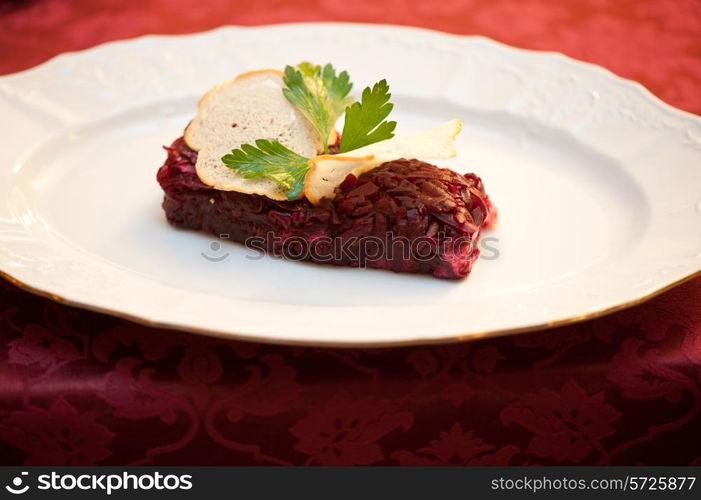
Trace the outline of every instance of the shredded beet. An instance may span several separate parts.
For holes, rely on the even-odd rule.
[[[400,159],[386,163],[358,178],[350,176],[337,188],[334,200],[325,199],[316,208],[305,199],[294,201],[275,201],[262,196],[215,190],[203,184],[194,172],[197,153],[189,149],[180,137],[167,150],[168,158],[158,172],[158,181],[165,192],[163,207],[170,222],[177,227],[206,231],[286,258],[357,267],[362,266],[392,270],[398,272],[430,273],[439,278],[461,278],[467,276],[479,254],[476,246],[482,229],[492,223],[495,213],[479,177],[473,174],[464,175],[417,160]]]

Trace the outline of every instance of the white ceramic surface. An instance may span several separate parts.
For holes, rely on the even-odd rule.
[[[341,24],[299,24],[252,28],[225,28],[188,36],[151,36],[107,44],[84,52],[62,55],[36,68],[0,78],[0,114],[5,125],[0,153],[0,271],[30,288],[68,302],[146,322],[219,335],[272,342],[335,345],[378,345],[448,341],[557,324],[595,315],[641,300],[701,270],[701,118],[666,106],[641,87],[600,68],[555,54],[517,50],[480,37],[460,37],[412,28]],[[178,137],[194,111],[195,100],[212,85],[245,70],[304,61],[328,62],[349,71],[355,84],[354,92],[383,77],[390,82],[399,134],[462,117],[466,127],[457,142],[459,157],[438,164],[479,174],[499,211],[499,227],[484,234],[483,254],[467,280],[452,281],[380,271],[329,267],[266,258],[254,260],[251,250],[223,241],[219,249],[209,235],[176,230],[167,224],[160,206],[162,195],[154,175],[166,156],[160,147]]]

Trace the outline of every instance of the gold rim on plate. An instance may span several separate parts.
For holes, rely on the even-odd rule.
[[[224,332],[200,328],[196,328],[150,320],[142,316],[133,315],[107,308],[103,308],[66,298],[31,286],[1,270],[0,277],[8,281],[19,288],[38,296],[69,306],[116,317],[149,327],[182,331],[190,333],[206,335],[234,341],[242,341],[278,345],[342,348],[379,348],[460,343],[467,341],[551,329],[597,318],[639,305],[701,275],[700,269],[667,285],[629,301],[589,313],[556,320],[544,323],[515,328],[488,330],[489,331],[460,334],[440,339],[422,339],[406,341],[392,341],[372,343],[319,342],[296,340],[282,341],[240,332]]]

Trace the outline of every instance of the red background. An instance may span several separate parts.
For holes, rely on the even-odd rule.
[[[455,345],[374,350],[346,350],[277,347],[227,341],[150,328],[53,303],[0,281],[0,464],[451,464],[701,464],[701,279],[696,279],[640,306],[604,318],[554,330]],[[0,74],[28,68],[64,51],[83,49],[103,42],[150,33],[187,33],[227,24],[261,24],[298,21],[357,21],[417,25],[456,33],[485,35],[519,47],[557,51],[605,66],[620,75],[640,81],[668,103],[701,114],[701,2],[697,0],[453,0],[435,1],[321,0],[317,1],[145,0],[38,0],[0,2]]]

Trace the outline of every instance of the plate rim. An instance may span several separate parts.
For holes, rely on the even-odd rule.
[[[640,82],[624,77],[605,67],[595,63],[581,60],[558,51],[548,50],[529,49],[508,44],[484,35],[475,34],[463,35],[425,27],[397,24],[351,21],[345,22],[321,21],[319,22],[285,22],[257,25],[223,25],[207,30],[188,33],[174,34],[145,34],[133,37],[108,41],[83,49],[62,52],[34,66],[16,72],[1,74],[0,79],[28,74],[35,71],[43,70],[48,66],[64,58],[76,56],[102,50],[106,47],[124,44],[128,45],[141,40],[158,39],[168,39],[196,37],[221,31],[233,30],[252,31],[269,29],[279,27],[346,27],[351,26],[369,28],[383,28],[422,32],[430,35],[461,40],[467,39],[478,40],[486,44],[539,57],[549,57],[564,60],[574,64],[586,66],[596,71],[603,72],[608,76],[641,92],[648,98],[652,98],[657,105],[661,105],[666,111],[697,120],[701,120],[701,115],[696,114],[676,107],[664,101]]]
[[[695,272],[669,284],[633,300],[583,315],[569,317],[540,324],[521,327],[496,329],[479,332],[473,332],[435,339],[425,338],[401,341],[352,342],[336,341],[319,341],[296,339],[283,340],[257,334],[240,333],[231,331],[225,333],[221,331],[203,328],[195,328],[175,323],[162,322],[148,319],[144,316],[127,313],[114,309],[106,308],[68,299],[62,296],[29,285],[0,269],[0,279],[4,279],[24,291],[60,304],[96,313],[104,314],[151,328],[174,330],[233,341],[252,342],[270,345],[276,345],[355,349],[402,347],[453,344],[489,338],[520,334],[544,330],[550,330],[604,317],[642,304],[688,281],[701,277],[701,269]]]
[[[263,333],[240,333],[229,330],[221,331],[150,319],[146,313],[135,314],[96,305],[80,300],[69,299],[48,290],[34,287],[5,270],[0,269],[0,276],[22,289],[67,305],[110,315],[152,327],[172,329],[236,340],[276,344],[360,348],[452,343],[481,338],[513,334],[548,329],[593,319],[640,304],[676,286],[701,275],[701,266],[696,270],[671,282],[661,284],[655,289],[642,294],[631,300],[585,314],[558,319],[544,323],[514,328],[498,328],[481,332],[472,332],[432,338],[415,338],[403,341],[390,340],[386,341],[361,340],[352,342],[327,340],[271,337]],[[318,23],[284,23],[255,26],[223,26],[210,30],[185,34],[148,34],[133,38],[110,41],[82,50],[61,53],[36,66],[17,72],[0,76],[0,81],[8,77],[43,71],[63,59],[101,51],[110,46],[135,44],[142,40],[175,39],[201,36],[226,30],[247,31],[265,30],[278,27],[309,28],[322,26],[331,27],[362,27],[423,32],[433,36],[462,40],[467,39],[478,40],[484,44],[496,46],[503,50],[525,53],[539,57],[564,60],[571,64],[589,67],[633,91],[662,111],[701,124],[701,118],[697,115],[671,106],[652,93],[641,83],[622,77],[599,65],[579,60],[558,52],[533,50],[516,47],[479,35],[461,35],[419,27],[383,24],[348,22],[322,22]]]

